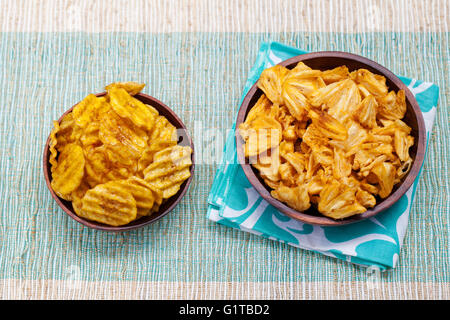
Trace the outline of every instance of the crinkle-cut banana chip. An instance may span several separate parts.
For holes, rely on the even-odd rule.
[[[144,83],[130,82],[115,82],[105,87],[105,90],[109,92],[112,88],[121,88],[125,90],[131,95],[135,95],[142,91],[142,90],[145,86],[145,84]]]
[[[71,193],[72,205],[73,208],[76,214],[78,215],[82,214],[81,211],[82,202],[81,201],[84,196],[89,189],[90,189],[90,185],[85,181],[83,180],[78,188]]]
[[[153,188],[161,190],[163,195],[163,199],[167,199],[177,193],[182,183],[190,177],[190,167],[192,164],[191,156],[192,150],[189,146],[176,146],[167,148],[156,153],[154,157],[153,163],[148,166],[144,171],[144,180]]]
[[[72,113],[70,112],[63,117],[59,125],[59,129],[56,135],[57,142],[56,148],[60,153],[67,144],[73,143],[77,141],[81,135],[81,130],[75,125]]]
[[[288,74],[289,70],[281,65],[276,65],[272,67],[264,70],[261,75],[257,83],[258,87],[262,90],[272,103],[277,104],[282,104],[281,90],[282,92],[282,86],[285,76]]]
[[[52,188],[58,196],[66,200],[71,200],[70,194],[80,185],[84,174],[85,161],[82,148],[75,144],[68,144],[59,155],[56,167],[52,173],[52,180],[51,184]]]
[[[86,219],[113,226],[119,226],[127,224],[136,219],[137,211],[136,202],[131,193],[120,184],[115,181],[112,181],[107,183],[98,185],[94,188],[87,191],[81,201],[81,205],[80,216]]]
[[[107,106],[103,106],[103,104],[106,104],[106,97],[98,97],[93,94],[90,94],[85,98],[73,108],[72,112],[75,124],[80,128],[84,128],[96,118],[97,112],[103,108],[107,108]]]
[[[151,141],[149,146],[142,152],[141,156],[138,161],[138,166],[137,171],[140,173],[153,162],[153,158],[155,154],[156,153],[166,148],[171,147],[177,145],[177,144],[176,140],[168,140],[161,138],[156,139]]]
[[[405,91],[389,91],[384,77],[363,69],[350,72],[346,66],[340,66],[330,70],[314,70],[300,61],[291,71],[279,65],[263,70],[257,85],[264,92],[249,112],[244,122],[237,127],[244,142],[243,151],[249,163],[258,170],[266,185],[273,189],[272,196],[298,210],[304,210],[310,205],[316,206],[319,212],[334,219],[341,219],[360,213],[376,205],[376,196],[383,199],[391,193],[396,183],[400,183],[409,171],[413,161],[409,153],[414,143],[410,127],[402,120],[406,113]]]
[[[154,112],[146,105],[137,99],[131,96],[126,90],[122,88],[113,87],[108,91],[110,102],[110,104],[115,112],[122,118],[126,118],[132,121],[136,126],[147,130],[151,130],[154,124],[156,116]]]
[[[136,202],[136,207],[144,209],[152,209],[155,203],[155,198],[157,198],[160,192],[159,190],[153,191],[155,189],[144,180],[137,177],[133,176],[125,180],[117,180],[116,182],[122,186],[124,190],[128,191],[134,198]]]
[[[57,165],[57,161],[56,159],[58,155],[56,148],[58,141],[56,137],[56,134],[60,131],[60,127],[58,121],[53,121],[54,127],[51,132],[50,135],[49,149],[50,153],[49,162],[51,166],[51,171],[52,173],[55,169]]]
[[[103,118],[103,120],[100,124],[99,133],[99,139],[109,149],[116,153],[119,153],[123,158],[138,159],[147,146],[148,137],[146,131],[135,126],[132,122],[120,117],[112,110],[109,110]]]

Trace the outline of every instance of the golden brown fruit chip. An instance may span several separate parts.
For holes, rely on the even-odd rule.
[[[136,202],[132,195],[121,185],[114,181],[112,181],[107,183],[98,185],[94,188],[87,191],[81,201],[82,204],[80,212],[80,216],[87,219],[113,226],[119,226],[124,225],[136,219],[137,211]]]
[[[385,118],[391,120],[399,120],[403,118],[406,112],[406,107],[405,92],[401,89],[396,95],[394,91],[392,91],[387,95],[383,97],[378,99],[379,106],[378,110],[380,115]]]
[[[391,163],[383,162],[373,167],[372,172],[377,177],[380,188],[379,193],[380,198],[386,198],[390,194],[392,190],[394,185],[395,174],[395,167]]]
[[[125,180],[121,180],[115,181],[121,185],[123,189],[129,192],[134,198],[136,202],[136,207],[146,209],[151,209],[153,206],[155,201],[155,197],[151,186],[144,180],[137,177],[133,176]]]
[[[137,159],[139,158],[143,151],[147,146],[148,137],[146,131],[135,126],[132,122],[120,117],[111,109],[105,116],[100,124],[99,133],[99,138],[103,144],[107,145],[109,149],[121,155],[126,158]]]
[[[83,180],[78,188],[72,192],[71,196],[72,202],[72,206],[76,214],[80,216],[82,214],[81,212],[81,208],[82,204],[81,201],[84,196],[86,193],[90,188],[89,184],[85,181]]]
[[[355,70],[354,79],[358,84],[360,84],[372,94],[376,97],[380,97],[384,96],[388,93],[388,89],[386,85],[386,79],[382,76],[371,73],[368,69],[360,69],[356,71]]]
[[[374,96],[370,95],[363,99],[356,109],[354,113],[354,118],[363,126],[370,129],[377,127],[376,117],[377,113],[378,104]]]
[[[414,137],[411,136],[407,134],[403,131],[397,130],[396,132],[395,130],[394,141],[395,151],[401,161],[407,161],[409,158],[409,149],[414,143]]]
[[[321,72],[321,76],[324,82],[327,84],[340,81],[349,78],[349,72],[347,67],[345,66],[341,66],[330,70],[328,70]]]
[[[131,96],[125,89],[115,87],[111,87],[109,93],[110,103],[113,109],[120,117],[129,119],[137,126],[147,130],[151,130],[154,124],[156,116],[154,112],[146,105],[137,99]]]
[[[275,190],[271,191],[271,195],[275,198],[285,203],[289,206],[298,211],[302,211],[307,210],[310,206],[310,201],[306,186],[298,185],[300,186],[290,188],[285,186],[281,186]]]
[[[144,171],[144,179],[151,187],[162,191],[162,197],[166,199],[177,193],[181,185],[186,179],[190,177],[190,172],[189,168],[192,164],[191,157],[192,150],[190,147],[174,146],[175,147],[170,147],[158,152],[154,156],[154,161]]]
[[[167,140],[159,138],[154,140],[150,141],[150,145],[145,149],[141,155],[141,156],[138,161],[138,172],[143,172],[143,170],[153,162],[153,158],[154,154],[166,148],[173,146],[177,144],[175,140]]]
[[[285,67],[278,65],[273,66],[273,67],[266,69],[262,72],[260,77],[257,83],[257,85],[273,103],[280,104],[282,103],[281,92],[283,82],[286,75],[288,74],[289,70]]]
[[[339,182],[336,180],[331,181],[333,182],[326,184],[320,193],[318,205],[319,211],[325,215],[334,219],[342,219],[353,215],[362,213],[366,211],[366,208],[357,202],[355,194],[357,190]]]
[[[343,140],[347,139],[348,134],[347,133],[347,128],[343,125],[336,119],[327,113],[323,111],[317,112],[311,109],[309,115],[312,120],[313,124],[320,130],[323,135],[329,138],[336,140]]]
[[[49,162],[51,166],[51,171],[52,173],[55,169],[57,165],[57,161],[56,159],[58,154],[56,148],[57,142],[56,134],[59,132],[60,128],[58,121],[53,121],[54,128],[52,130],[50,136],[49,149],[50,153]]]
[[[131,95],[135,95],[139,93],[145,86],[145,84],[144,83],[130,82],[115,82],[105,87],[105,90],[109,92],[112,88],[121,88],[125,90]]]
[[[75,144],[69,144],[63,149],[58,158],[56,169],[52,173],[52,180],[51,184],[52,188],[58,196],[66,200],[70,200],[70,195],[81,183],[84,173],[85,161],[82,148]]]
[[[94,94],[90,94],[85,98],[73,108],[72,114],[73,114],[74,123],[81,128],[84,128],[95,119],[97,111],[102,108],[102,104],[106,103],[105,97],[96,97]]]
[[[291,115],[296,119],[300,121],[305,121],[308,111],[310,107],[306,97],[296,86],[295,79],[289,79],[283,83],[282,90],[282,98],[284,103],[288,109]]]

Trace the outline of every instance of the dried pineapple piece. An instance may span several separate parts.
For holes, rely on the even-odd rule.
[[[369,129],[377,127],[376,117],[378,104],[374,96],[369,95],[363,99],[356,109],[354,114],[354,118],[364,127]]]
[[[333,69],[324,71],[321,72],[321,76],[324,82],[327,84],[340,81],[349,78],[349,71],[347,67],[345,66],[340,66]]]
[[[308,191],[306,186],[300,185],[292,188],[284,186],[281,186],[271,192],[271,195],[275,198],[285,203],[289,206],[296,210],[300,211],[304,211],[310,208],[310,201]]]
[[[366,211],[366,208],[357,202],[355,194],[357,190],[339,182],[335,180],[325,186],[320,193],[319,198],[318,207],[319,211],[325,215],[334,219],[342,219],[353,215],[362,213]]]
[[[378,109],[380,116],[390,120],[399,120],[403,118],[406,112],[406,102],[405,93],[403,90],[399,90],[397,94],[393,91],[389,92],[389,94],[378,99],[379,107]]]
[[[282,100],[281,96],[282,86],[285,76],[288,74],[289,70],[285,67],[278,65],[273,66],[273,67],[266,69],[262,72],[260,77],[257,83],[258,86],[272,102],[272,103],[281,104]]]
[[[386,198],[391,192],[393,188],[394,184],[395,174],[396,176],[395,167],[391,163],[387,162],[382,162],[372,168],[371,172],[377,177],[380,188],[378,195],[382,198]]]
[[[319,113],[313,110],[312,109],[309,113],[310,118],[312,119],[312,123],[320,130],[322,134],[328,138],[336,140],[346,140],[348,135],[347,132],[347,128],[334,118],[327,113],[322,111]]]
[[[388,93],[388,89],[386,85],[386,79],[382,76],[374,74],[366,69],[360,69],[355,71],[354,78],[355,81],[362,86],[373,95],[376,97],[380,97],[384,96]]]

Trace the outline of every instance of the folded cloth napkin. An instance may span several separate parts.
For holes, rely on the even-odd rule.
[[[207,217],[212,220],[224,225],[286,243],[293,246],[317,252],[363,266],[377,267],[383,270],[395,268],[408,223],[408,219],[418,180],[414,184],[399,201],[390,208],[374,217],[357,223],[336,227],[322,227],[303,223],[288,217],[267,203],[250,184],[238,162],[234,135],[235,123],[227,138],[222,160],[218,167],[208,199],[208,208]],[[275,42],[262,44],[256,62],[247,80],[241,102],[250,88],[258,79],[263,70],[291,57],[302,54],[307,52]],[[422,111],[425,121],[427,136],[427,146],[435,117],[439,90],[437,86],[431,83],[400,77],[415,96]]]

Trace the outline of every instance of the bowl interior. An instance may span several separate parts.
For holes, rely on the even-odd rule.
[[[407,87],[402,83],[400,79],[384,67],[366,58],[347,53],[337,52],[319,52],[298,56],[279,63],[291,70],[301,61],[313,69],[325,70],[346,65],[350,72],[361,68],[365,68],[374,73],[382,75],[386,78],[386,83],[389,89],[396,92],[401,89],[405,91],[407,110],[405,117],[402,121],[408,124],[412,129],[411,134],[416,141],[409,151],[413,160],[413,164],[410,171],[403,181],[395,186],[390,196],[384,199],[377,197],[377,205],[362,214],[339,220],[335,220],[324,216],[313,207],[304,212],[299,212],[287,206],[270,195],[271,188],[266,185],[260,176],[258,170],[251,166],[243,154],[242,147],[243,141],[236,132],[236,138],[238,158],[249,181],[265,200],[287,215],[295,219],[311,224],[327,226],[336,226],[355,222],[369,218],[388,208],[404,194],[411,185],[417,175],[423,160],[424,153],[425,133],[423,117],[414,97]],[[245,97],[238,115],[236,127],[245,120],[248,113],[263,93],[255,84]]]
[[[159,114],[167,118],[169,122],[177,128],[182,130],[177,130],[178,138],[178,144],[191,147],[193,151],[191,156],[192,164],[190,169],[191,175],[181,186],[179,191],[173,196],[162,203],[158,211],[149,216],[142,217],[125,225],[115,227],[84,219],[75,214],[71,202],[58,197],[54,192],[50,185],[51,181],[51,166],[48,161],[50,155],[49,146],[50,137],[47,141],[44,152],[44,174],[47,185],[54,199],[67,214],[77,221],[88,227],[100,230],[111,231],[123,231],[135,229],[154,222],[158,220],[170,212],[178,203],[187,191],[193,177],[194,169],[194,146],[191,138],[184,124],[178,116],[167,106],[158,100],[145,94],[139,93],[135,97],[144,103],[152,106],[158,110]],[[58,122],[68,113],[72,111],[73,107],[62,115]],[[106,95],[106,91],[95,95],[100,96]]]

